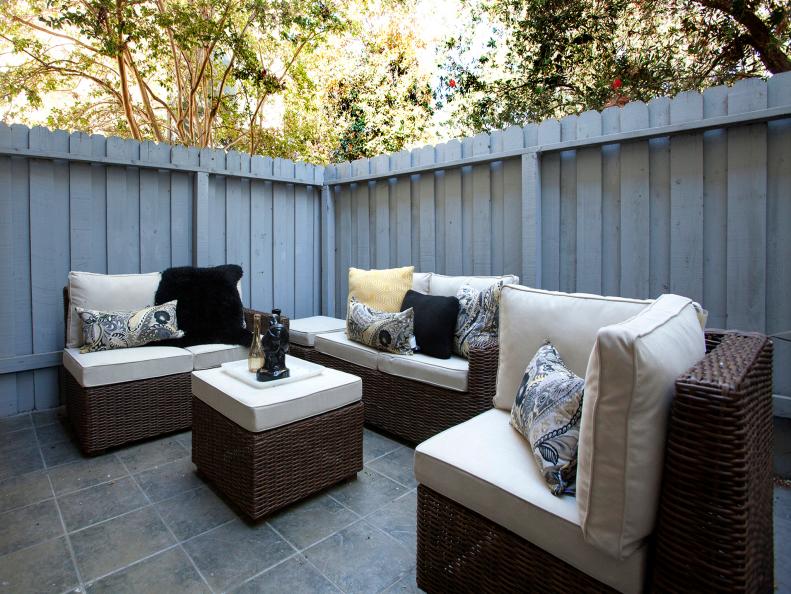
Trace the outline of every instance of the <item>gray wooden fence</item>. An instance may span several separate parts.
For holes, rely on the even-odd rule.
[[[320,313],[343,315],[349,266],[380,268],[414,263],[417,270],[454,274],[519,273],[524,285],[646,298],[673,291],[699,300],[710,312],[709,325],[775,333],[791,330],[791,73],[707,90],[569,117],[324,168],[279,159],[67,133],[0,124],[0,416],[58,404],[57,372],[63,340],[62,287],[69,269],[117,273],[156,271],[172,265],[238,263],[244,268],[244,302],[265,311],[276,305],[296,318]],[[777,342],[775,392],[791,396],[791,347]]]
[[[132,273],[162,270],[173,265],[236,263],[244,267],[243,291],[245,303],[267,311],[275,304],[290,316],[308,316],[320,311],[320,188],[323,175],[321,167],[289,161],[215,150],[199,150],[175,146],[0,124],[0,416],[55,406],[58,402],[57,373],[64,332],[62,293],[69,269],[107,273]]]
[[[709,325],[774,333],[791,330],[791,72],[766,80],[748,79],[730,88],[721,87],[607,109],[425,147],[336,165],[325,172],[324,213],[326,229],[324,273],[325,311],[343,316],[349,266],[378,268],[414,264],[417,270],[454,274],[519,274],[524,284],[550,289],[646,298],[673,291],[700,301],[710,312]],[[791,394],[791,350],[786,343],[776,343],[776,393]]]

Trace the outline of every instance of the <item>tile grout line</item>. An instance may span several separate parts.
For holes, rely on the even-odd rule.
[[[104,579],[148,560],[158,555],[174,549],[178,546],[178,543],[174,543],[165,548],[145,556],[133,562],[104,574],[102,574],[86,582],[86,584],[91,586]]]
[[[361,520],[358,518],[353,522],[308,546],[301,550],[276,529],[267,519],[266,524],[281,538],[293,548],[295,549],[296,555],[300,556],[309,564],[325,579],[340,592],[346,592],[341,588],[314,564],[304,553],[308,549],[330,538],[342,530]],[[261,575],[269,570],[266,570],[255,575],[252,579]]]
[[[157,506],[151,499],[139,483],[134,475],[130,471],[124,460],[119,457],[119,460],[141,492],[152,507],[157,516],[160,520],[176,543],[176,544],[189,561],[210,592],[215,592],[192,558],[184,548],[182,542],[175,534],[162,516]]]
[[[86,592],[85,583],[83,579],[81,571],[76,561],[76,557],[69,533],[66,527],[61,508],[57,498],[51,478],[46,470],[47,466],[42,452],[37,429],[34,422],[34,434],[45,472],[53,497],[67,547],[78,582],[81,591]]]
[[[408,490],[413,490],[417,488],[405,484],[388,475],[381,471],[369,466],[366,463],[365,468],[366,468],[384,477],[385,478],[394,482],[398,485]]]

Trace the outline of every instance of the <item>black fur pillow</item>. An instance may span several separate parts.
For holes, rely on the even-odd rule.
[[[177,300],[177,316],[179,327],[185,334],[183,338],[169,341],[161,341],[156,344],[183,347],[204,344],[235,344],[250,346],[252,333],[243,327],[243,306],[237,287],[238,281],[242,278],[243,272],[241,266],[228,264],[210,268],[182,267],[170,268],[164,271],[155,297],[155,305]]]

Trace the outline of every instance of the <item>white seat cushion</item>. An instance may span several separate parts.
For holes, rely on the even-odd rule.
[[[337,358],[352,363],[371,369],[377,369],[378,358],[381,353],[373,348],[351,340],[346,336],[345,332],[336,332],[317,335],[315,341],[315,347],[317,351]]]
[[[63,353],[63,365],[82,387],[94,387],[191,372],[193,368],[193,354],[186,350],[174,347],[144,346],[140,347],[109,350],[81,354],[77,348],[66,348]]]
[[[496,282],[501,281],[505,284],[515,284],[519,282],[519,277],[515,275],[491,276],[449,276],[437,274],[432,274],[430,278],[430,287],[429,294],[437,296],[456,296],[459,288],[464,284],[468,284],[477,290],[481,291],[487,288]]]
[[[510,414],[495,408],[433,437],[417,446],[415,457],[415,476],[420,483],[493,521],[587,574],[622,592],[638,592],[642,590],[646,561],[646,547],[639,549],[625,561],[617,560],[584,541],[574,496],[555,497],[551,494],[534,461],[529,444],[509,424]]]
[[[220,369],[197,371],[192,374],[192,391],[196,397],[248,431],[260,432],[343,407],[359,401],[362,395],[362,381],[356,376],[325,367],[321,375],[276,387],[266,388],[255,388],[237,380]],[[287,357],[286,366],[290,365]]]
[[[77,347],[83,344],[80,319],[74,310],[75,307],[101,311],[134,311],[154,304],[154,299],[161,277],[161,273],[110,275],[71,271],[68,276],[70,306],[67,316],[67,327],[66,347]]]
[[[591,352],[599,329],[604,326],[623,321],[637,314],[652,302],[645,300],[639,300],[583,294],[572,294],[539,290],[521,286],[505,286],[502,291],[500,300],[499,353],[497,388],[494,400],[495,407],[510,411],[527,365],[543,343],[548,339],[555,346],[568,368],[578,376],[584,377]]]
[[[424,294],[428,294],[430,290],[430,280],[432,276],[432,273],[414,272],[413,275],[413,281],[412,290]]]
[[[440,359],[417,353],[410,355],[402,355],[386,353],[381,353],[378,362],[378,369],[385,373],[456,391],[467,392],[469,363],[466,359],[454,355],[448,359]]]
[[[345,320],[337,318],[325,316],[314,316],[310,317],[290,320],[289,325],[289,341],[294,344],[309,347],[313,347],[315,343],[315,339],[316,335],[321,333],[336,332],[345,330]]]
[[[193,354],[193,370],[200,370],[218,367],[224,363],[244,359],[246,359],[249,353],[249,348],[239,345],[213,344],[187,346],[185,349]]]
[[[586,376],[580,436],[577,487],[577,499],[586,540],[617,558],[628,556],[653,531],[661,483],[668,417],[677,378],[705,356],[705,339],[694,304],[690,299],[674,295],[663,295],[630,320],[600,328],[591,354]]]

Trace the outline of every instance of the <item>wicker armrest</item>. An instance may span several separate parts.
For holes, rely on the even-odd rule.
[[[253,326],[253,319],[255,314],[260,314],[262,318],[263,329],[269,327],[269,321],[272,316],[271,312],[266,312],[260,311],[250,308],[244,308],[243,312],[246,325],[248,329],[252,330]],[[289,318],[281,314],[280,318],[283,325],[288,329],[289,327]]]
[[[482,399],[486,404],[484,410],[491,408],[496,388],[499,353],[499,342],[492,339],[475,343],[470,350],[469,357],[468,392],[475,394],[477,398]]]
[[[672,405],[656,537],[655,589],[659,591],[771,591],[773,580],[772,478],[772,343],[765,335],[721,331],[707,332],[707,355],[676,381],[676,394]]]

